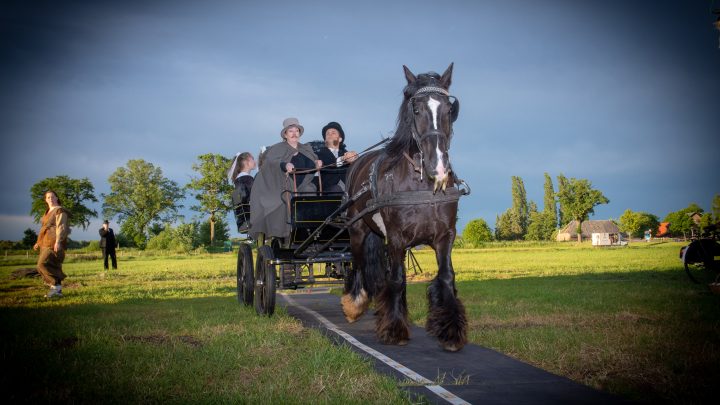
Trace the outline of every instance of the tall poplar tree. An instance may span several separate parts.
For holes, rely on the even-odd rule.
[[[529,214],[529,208],[527,200],[526,192],[523,181],[519,176],[512,176],[512,203],[513,201],[512,210],[513,214],[511,217],[513,233],[517,234],[518,239],[523,238],[527,230]]]
[[[571,215],[569,215],[568,210],[563,201],[558,198],[558,223],[560,228],[561,228],[568,224],[571,219]],[[562,174],[557,175],[558,185],[558,191],[556,196],[558,196],[565,191],[568,181],[566,177]]]
[[[557,204],[556,203],[554,190],[552,180],[547,172],[543,174],[545,179],[544,184],[543,214],[545,215],[547,221],[551,224],[554,229],[558,226]]]

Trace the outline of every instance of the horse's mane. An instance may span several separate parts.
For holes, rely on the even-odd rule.
[[[408,105],[412,96],[416,93],[417,90],[423,87],[441,87],[447,89],[440,82],[441,76],[434,72],[429,72],[424,74],[419,74],[414,82],[407,85],[403,91],[404,99],[400,106],[397,121],[395,132],[385,149],[387,154],[391,161],[395,161],[401,157],[404,151],[409,151],[414,144],[414,140],[412,134],[413,115],[412,107]]]

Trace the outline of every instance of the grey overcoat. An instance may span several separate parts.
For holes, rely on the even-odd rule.
[[[299,152],[313,161],[319,160],[310,145],[300,144],[296,150],[284,141],[271,146],[266,150],[252,189],[250,201],[251,209],[250,223],[251,222],[250,234],[257,238],[258,233],[264,233],[266,237],[287,237],[290,233],[290,229],[288,208],[289,194],[282,191],[293,190],[292,177],[287,175],[281,168],[281,163],[289,163],[294,154]],[[298,184],[298,191],[309,192],[316,191],[315,186],[312,182],[313,176],[306,174],[302,184]]]

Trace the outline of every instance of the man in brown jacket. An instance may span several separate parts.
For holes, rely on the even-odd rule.
[[[48,208],[41,220],[41,228],[39,233],[37,242],[34,246],[35,250],[40,250],[37,265],[38,271],[42,277],[45,284],[50,286],[50,290],[46,295],[47,298],[56,298],[63,297],[61,283],[66,277],[62,270],[62,264],[64,260],[67,243],[67,237],[69,233],[68,220],[68,214],[66,210],[60,206],[60,202],[57,195],[54,191],[46,191],[45,198]]]

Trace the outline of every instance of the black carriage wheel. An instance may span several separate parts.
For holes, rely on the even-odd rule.
[[[702,240],[695,241],[688,245],[684,254],[684,266],[687,276],[694,282],[700,284],[707,284],[715,281],[720,270],[720,266],[716,258],[720,249],[720,245],[718,242],[709,240],[707,241]]]
[[[274,312],[275,303],[276,275],[276,265],[267,262],[274,259],[274,255],[271,247],[266,245],[258,247],[255,270],[255,291],[254,301],[256,312],[260,315],[264,315],[271,316]]]
[[[254,287],[254,278],[252,254],[252,250],[249,244],[241,243],[238,250],[237,267],[237,294],[238,302],[248,306],[253,305]]]

